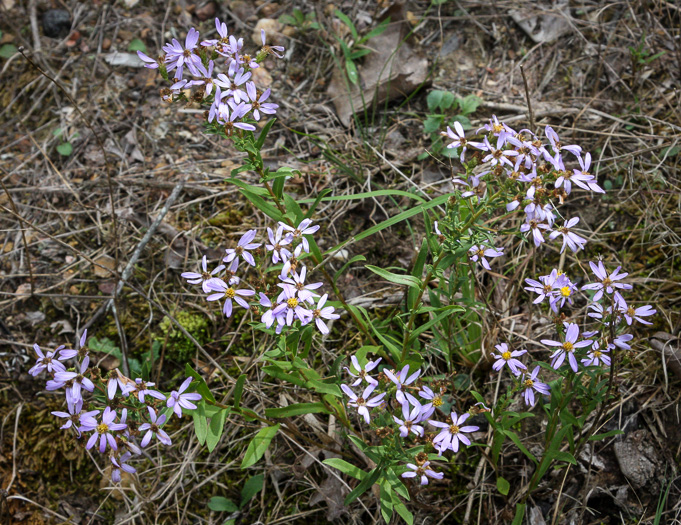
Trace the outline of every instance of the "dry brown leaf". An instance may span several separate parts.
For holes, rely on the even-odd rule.
[[[349,84],[344,70],[336,69],[327,92],[333,101],[339,118],[344,125],[349,126],[354,111],[361,111],[366,107],[407,96],[425,82],[427,77],[428,62],[426,58],[417,53],[409,42],[404,40],[410,29],[403,4],[395,3],[385,14],[380,21],[390,16],[390,22],[387,29],[367,43],[373,50],[366,58],[364,63],[357,66],[359,77],[358,85]]]

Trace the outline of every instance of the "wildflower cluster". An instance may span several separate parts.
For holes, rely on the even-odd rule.
[[[313,322],[321,334],[329,334],[329,329],[325,321],[338,319],[339,315],[334,313],[335,307],[327,305],[328,293],[321,296],[315,292],[323,283],[306,283],[307,268],[301,259],[310,252],[310,245],[306,236],[314,234],[321,227],[304,218],[296,228],[280,221],[276,230],[267,229],[269,243],[263,243],[268,256],[263,258],[262,243],[253,242],[258,234],[255,229],[247,231],[238,242],[235,248],[226,249],[222,264],[208,272],[206,256],[202,258],[200,272],[186,272],[181,275],[191,284],[200,285],[208,301],[224,301],[222,312],[229,318],[233,312],[233,302],[245,309],[257,313],[267,329],[274,327],[277,334],[298,322],[301,327]],[[267,258],[275,265],[281,265],[275,286],[268,286],[265,276],[268,263]],[[248,282],[238,275],[240,261],[244,261],[246,269],[252,268],[260,274]],[[260,299],[256,304],[252,299],[256,295]]]
[[[467,172],[467,180],[454,177],[453,182],[466,188],[461,195],[465,198],[485,193],[490,183],[495,183],[500,189],[498,195],[506,199],[505,210],[510,213],[521,208],[524,213],[524,221],[519,230],[530,236],[537,248],[547,240],[562,239],[561,253],[567,248],[575,252],[584,248],[587,240],[573,230],[579,222],[578,216],[565,220],[562,225],[556,224],[559,218],[555,203],[564,203],[574,186],[597,193],[604,193],[593,174],[589,173],[591,165],[591,155],[583,152],[579,145],[564,145],[555,131],[549,125],[544,129],[545,141],[527,129],[516,131],[493,116],[489,123],[477,130],[476,135],[484,133],[482,141],[468,140],[460,123],[456,122],[453,130],[449,127],[442,134],[452,140],[447,148],[456,148]],[[503,248],[490,247],[488,240],[474,244],[469,250],[469,258],[474,262],[480,261],[487,270],[491,269],[486,258],[503,256]],[[466,151],[476,151],[472,160],[465,162]],[[573,168],[565,167],[571,163],[575,164]]]
[[[45,387],[49,391],[64,390],[68,412],[60,411],[51,412],[55,416],[66,420],[61,429],[70,429],[77,439],[87,439],[85,448],[90,449],[96,446],[100,453],[108,455],[111,466],[111,478],[113,482],[121,481],[121,471],[134,474],[137,470],[127,463],[133,456],[143,454],[141,449],[148,446],[154,438],[164,445],[172,445],[171,439],[163,428],[169,415],[174,412],[179,419],[183,415],[182,410],[193,410],[197,408],[194,403],[202,398],[200,394],[186,392],[193,379],[188,377],[178,389],[167,396],[153,388],[155,384],[139,378],[133,380],[125,376],[117,369],[111,372],[106,382],[97,367],[90,367],[90,356],[86,345],[87,335],[86,329],[80,339],[78,349],[67,349],[63,345],[52,351],[44,351],[37,345],[33,345],[38,359],[29,372],[35,378],[45,371],[49,377]],[[68,368],[64,363],[74,359],[74,366]],[[84,397],[85,392],[93,394],[89,400]]]
[[[215,133],[223,133],[230,137],[236,130],[255,131],[254,122],[260,120],[263,115],[274,115],[279,105],[267,101],[272,91],[268,88],[260,92],[252,78],[252,71],[260,67],[265,58],[270,55],[283,58],[284,47],[267,45],[265,30],[261,31],[262,47],[255,56],[245,52],[243,39],[229,34],[225,23],[216,18],[215,23],[218,37],[201,41],[198,30],[190,28],[183,45],[175,39],[163,46],[164,55],[154,59],[138,51],[138,55],[147,68],[160,70],[163,77],[169,81],[168,74],[175,71],[171,86],[160,91],[162,99],[168,102],[179,101],[193,101],[207,106],[206,118],[209,128]]]
[[[407,451],[407,458],[410,453],[415,454],[415,463],[406,463],[408,470],[401,475],[406,478],[419,476],[421,485],[428,485],[428,478],[442,479],[444,474],[436,472],[429,467],[428,454],[422,453],[423,445],[430,444],[441,455],[448,450],[458,452],[460,445],[470,445],[471,441],[467,434],[477,431],[479,427],[465,424],[473,410],[459,415],[454,410],[447,414],[443,412],[445,389],[444,383],[432,382],[433,389],[422,383],[420,369],[410,373],[410,365],[406,364],[399,372],[384,367],[376,378],[371,376],[371,372],[377,371],[381,358],[374,361],[369,360],[363,366],[356,356],[351,356],[352,365],[344,369],[355,379],[350,385],[344,384],[340,386],[349,399],[347,406],[355,408],[367,424],[371,424],[371,410],[377,408],[381,409],[378,415],[379,425],[376,432],[379,437],[392,437],[393,445],[397,457],[404,457],[404,443],[411,441],[420,446]],[[436,427],[437,433],[427,433],[428,427]],[[442,416],[446,421],[439,421],[436,416]],[[351,387],[360,387],[356,393]],[[380,389],[384,391],[377,394],[376,389]]]

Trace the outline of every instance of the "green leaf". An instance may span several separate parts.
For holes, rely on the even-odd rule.
[[[134,38],[130,43],[127,50],[133,52],[140,51],[144,53],[147,53],[147,49],[143,41],[138,38]]]
[[[394,504],[394,509],[402,518],[408,525],[413,525],[414,521],[414,517],[413,515],[402,502]]]
[[[267,418],[284,418],[303,414],[320,413],[329,413],[328,409],[321,401],[316,403],[300,403],[291,405],[286,407],[265,409],[265,414]]]
[[[356,60],[371,53],[373,51],[372,50],[368,48],[364,48],[352,52],[348,57],[351,60]]]
[[[410,275],[398,275],[381,268],[371,265],[366,265],[365,268],[380,276],[390,282],[419,289],[421,284],[421,279]]]
[[[261,211],[266,215],[276,221],[279,221],[283,219],[283,215],[279,210],[251,191],[250,190],[240,189],[239,191],[254,205]],[[229,179],[230,183],[234,180]]]
[[[264,475],[260,474],[253,477],[248,480],[245,484],[241,492],[241,499],[240,508],[242,508],[257,494],[263,489],[264,483]]]
[[[340,11],[341,10],[336,9],[334,13],[336,17],[340,19],[350,30],[354,40],[358,40],[358,34],[356,29],[353,23],[347,15]]]
[[[208,426],[204,410],[205,402],[201,401],[197,406],[197,410],[191,412],[193,418],[195,433],[197,437],[199,444],[203,446],[206,440],[207,435],[208,431]]]
[[[430,134],[438,131],[443,128],[444,120],[442,116],[434,116],[432,115],[427,117],[424,121],[424,133]]]
[[[621,435],[625,433],[621,430],[617,429],[612,430],[605,433],[593,435],[594,436],[589,437],[588,441],[597,441],[618,435]]]
[[[230,410],[228,409],[222,409],[215,415],[211,419],[208,429],[208,433],[206,437],[206,446],[211,453],[215,448],[221,437],[224,430],[226,417]]]
[[[454,102],[455,98],[452,92],[445,92],[444,93],[440,102],[440,108],[444,111],[450,108]]]
[[[498,477],[497,480],[497,488],[500,493],[505,496],[507,496],[509,492],[510,488],[510,483],[502,477]]]
[[[518,435],[514,431],[504,430],[504,434],[509,437],[524,454],[532,461],[537,465],[539,463],[536,458],[522,443]]]
[[[212,393],[208,387],[203,377],[194,370],[189,363],[186,363],[185,368],[185,374],[192,377],[197,380],[196,391],[201,394],[203,398],[211,402],[211,403],[215,403],[215,399]]]
[[[339,458],[331,458],[323,460],[323,463],[332,467],[356,479],[361,480],[368,475],[366,472],[351,464],[346,461]]]
[[[359,485],[348,494],[345,499],[343,504],[348,505],[371,487],[381,475],[382,471],[382,467],[376,467],[366,476],[362,480]]]
[[[345,65],[348,78],[351,83],[356,85],[359,79],[358,72],[356,66],[352,60],[348,58],[345,62]]]
[[[278,379],[300,386],[305,386],[306,382],[304,379],[299,376],[297,372],[290,374],[285,371],[276,365],[270,365],[268,366],[263,366],[262,370],[269,375]]]
[[[327,394],[336,397],[343,397],[341,391],[338,385],[334,383],[327,383],[312,379],[307,382],[307,385],[311,386],[315,391],[323,394]]]
[[[360,43],[363,43],[383,33],[387,29],[390,22],[390,16],[379,23],[379,25],[373,29],[363,37],[360,39]]]
[[[362,255],[356,255],[348,261],[338,270],[334,276],[333,281],[334,285],[338,279],[347,268],[353,263],[366,260],[366,257]]]
[[[427,96],[427,103],[429,110],[434,111],[438,109],[442,101],[445,92],[440,90],[435,90],[430,92]]]
[[[383,480],[380,484],[380,490],[379,497],[381,514],[385,522],[389,524],[391,520],[393,512],[393,498],[392,489],[390,485]]]
[[[516,510],[512,525],[522,525],[522,523],[525,513],[526,508],[526,504],[522,503],[518,503],[517,505],[516,503]]]
[[[11,44],[4,44],[0,49],[0,58],[4,58],[7,59],[14,55],[14,54],[18,52],[18,51],[17,47]]]
[[[463,98],[464,99],[458,98],[457,101],[460,109],[464,116],[466,116],[476,111],[478,107],[482,102],[480,98],[476,96],[471,94]]]
[[[208,504],[209,509],[218,512],[235,512],[239,510],[236,504],[235,504],[230,500],[226,498],[217,496],[211,498]]]
[[[247,468],[258,462],[264,454],[270,443],[275,436],[279,429],[280,424],[275,424],[277,425],[262,428],[253,438],[250,442],[248,446],[241,465],[241,469]]]
[[[70,142],[66,142],[59,144],[56,148],[56,150],[63,156],[70,156],[73,150],[73,148]]]
[[[327,189],[322,190],[316,198],[306,213],[304,218],[310,218],[323,198],[332,191],[330,188],[325,188]],[[300,202],[306,202],[305,200]]]
[[[241,374],[237,379],[234,391],[234,395],[233,404],[234,408],[239,408],[240,403],[243,392],[246,376],[245,374]]]

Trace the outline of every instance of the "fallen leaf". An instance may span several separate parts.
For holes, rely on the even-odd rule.
[[[354,111],[360,111],[375,104],[383,104],[385,101],[405,97],[424,83],[427,77],[428,60],[417,53],[409,42],[404,40],[410,29],[409,23],[406,19],[403,4],[393,4],[379,22],[388,17],[390,21],[387,29],[377,36],[369,40],[367,44],[373,51],[367,55],[363,64],[357,65],[358,83],[353,85],[347,80],[344,64],[342,69],[336,68],[327,92],[333,101],[339,118],[344,125],[349,126]]]
[[[115,270],[115,259],[107,255],[101,255],[94,260],[98,264],[94,266],[94,272],[97,277],[111,277],[111,272],[106,270]]]

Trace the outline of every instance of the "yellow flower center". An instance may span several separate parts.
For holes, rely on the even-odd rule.
[[[456,425],[450,425],[449,430],[452,435],[459,433],[460,428]]]
[[[511,359],[511,353],[510,351],[506,351],[501,354],[501,356],[502,358],[507,361],[510,359]]]
[[[571,342],[567,342],[567,340],[563,345],[563,347],[565,351],[569,352],[573,351],[573,345]]]
[[[632,307],[628,307],[627,312],[628,315],[633,317],[635,314],[635,309]]]
[[[532,380],[528,378],[524,382],[524,386],[527,388],[529,388],[533,386],[534,384]]]
[[[602,282],[603,286],[605,286],[606,287],[611,285],[612,284],[612,280],[611,279],[606,277]]]
[[[503,130],[503,126],[500,124],[493,124],[492,127],[492,131],[495,133],[499,133]]]
[[[568,297],[571,295],[571,291],[569,287],[565,286],[560,289],[560,292],[563,297]]]
[[[602,356],[602,352],[597,350],[593,352],[594,359],[595,358],[600,358]]]
[[[96,430],[98,434],[106,434],[109,430],[108,424],[102,423],[98,425],[97,424]]]
[[[298,306],[299,302],[297,298],[293,297],[294,298],[289,298],[287,301],[287,305],[292,309],[296,308]]]
[[[484,255],[484,249],[481,249],[477,251],[477,255],[481,257],[485,256]]]
[[[228,288],[225,292],[225,296],[230,299],[234,298],[236,294],[235,290],[232,288]]]
[[[433,398],[432,405],[435,407],[439,407],[443,405],[444,403],[441,397],[439,396]]]

